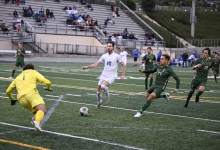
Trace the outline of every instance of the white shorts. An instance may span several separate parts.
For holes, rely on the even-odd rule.
[[[115,77],[111,77],[109,78],[100,78],[98,84],[99,85],[103,85],[101,84],[105,81],[109,81],[107,82],[110,84],[114,83],[115,79]]]

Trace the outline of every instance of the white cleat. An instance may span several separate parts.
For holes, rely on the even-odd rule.
[[[40,126],[40,124],[35,121],[31,121],[32,125],[34,125],[34,126],[36,130],[36,131],[41,132],[42,132],[42,130]]]
[[[165,93],[166,99],[168,102],[170,98],[170,94],[169,93]]]
[[[138,118],[142,116],[143,115],[139,112],[138,112],[133,116],[136,118]]]

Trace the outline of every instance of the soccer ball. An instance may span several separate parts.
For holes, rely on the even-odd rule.
[[[87,116],[89,113],[89,109],[86,107],[81,107],[79,111],[81,117],[82,116]]]

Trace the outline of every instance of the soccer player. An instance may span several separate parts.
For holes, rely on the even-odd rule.
[[[34,66],[32,64],[28,64],[24,66],[23,70],[24,71],[15,78],[9,86],[6,91],[6,93],[11,101],[11,105],[15,105],[17,101],[17,100],[15,100],[12,94],[12,92],[16,87],[17,93],[17,98],[19,102],[23,107],[34,114],[34,119],[31,123],[33,124],[37,131],[42,132],[42,130],[40,126],[40,123],[43,119],[46,112],[46,107],[44,102],[41,96],[40,96],[36,86],[37,83],[44,83],[46,86],[45,90],[51,91],[51,82],[43,76],[38,72],[34,70]]]
[[[191,83],[191,89],[188,94],[186,102],[184,106],[185,108],[188,107],[188,106],[190,99],[194,93],[197,88],[198,88],[198,91],[196,95],[195,102],[198,103],[199,101],[199,97],[205,90],[206,85],[207,81],[208,71],[209,73],[210,68],[212,68],[213,64],[213,59],[210,58],[211,54],[211,52],[209,48],[205,48],[203,51],[203,57],[196,60],[195,64],[197,64],[191,68],[194,70],[196,70],[196,72],[193,79]]]
[[[24,61],[25,53],[25,49],[23,48],[23,44],[22,43],[18,43],[18,48],[15,56],[16,58],[16,62],[14,66],[13,65],[12,73],[10,78],[12,78],[13,80],[15,72],[17,67],[20,67],[18,66],[23,67],[25,65]]]
[[[172,90],[174,91],[172,92],[177,92],[179,88],[180,82],[179,77],[174,73],[173,69],[169,66],[170,57],[168,54],[164,54],[161,56],[160,63],[154,69],[150,70],[139,70],[140,72],[145,73],[151,73],[156,72],[155,85],[154,85],[151,87],[149,89],[147,93],[146,98],[147,101],[140,110],[133,116],[136,117],[141,117],[143,112],[149,107],[154,99],[163,97],[164,98],[169,99],[169,93],[166,93],[162,95],[161,94],[165,89],[169,79],[172,76],[176,81],[176,88]]]
[[[145,68],[146,72],[148,70],[152,70],[154,67],[154,63],[156,63],[156,58],[154,54],[152,54],[152,50],[151,47],[148,47],[147,50],[147,54],[143,57],[142,62],[143,63],[145,64]],[[153,82],[153,73],[145,73],[145,89],[148,90],[148,78],[150,78],[150,82],[149,86],[150,88]]]
[[[104,91],[108,101],[110,100],[108,86],[112,84],[115,80],[117,76],[118,64],[119,62],[122,66],[122,73],[120,79],[124,79],[126,69],[126,65],[124,63],[121,59],[119,55],[114,52],[114,43],[110,41],[107,44],[107,53],[103,54],[99,60],[95,63],[87,66],[83,66],[82,69],[86,69],[93,68],[98,66],[102,63],[104,63],[104,68],[101,75],[98,83],[97,92],[97,108],[101,108],[100,107],[102,103],[102,90]]]
[[[121,58],[125,65],[127,64],[127,56],[130,56],[130,54],[128,54],[128,52],[124,50],[125,48],[124,47],[120,47],[120,51],[121,51],[119,55],[120,55]]]
[[[214,62],[212,68],[214,75],[215,81],[217,84],[217,78],[219,75],[219,68],[220,64],[219,53],[216,52],[213,60]]]

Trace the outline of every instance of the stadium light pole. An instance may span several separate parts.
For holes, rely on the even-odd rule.
[[[191,35],[194,39],[195,31],[195,25],[196,21],[195,10],[195,0],[192,0],[192,7],[190,12],[190,16],[191,28]]]

